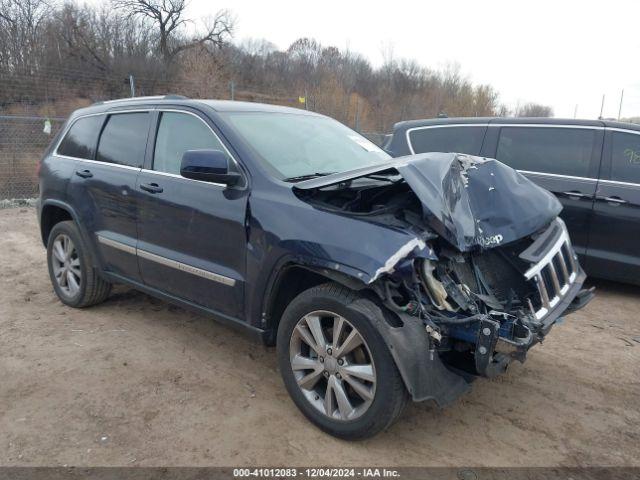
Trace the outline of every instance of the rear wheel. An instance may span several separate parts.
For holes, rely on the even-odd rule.
[[[348,439],[358,439],[370,437],[391,425],[401,412],[406,402],[407,395],[399,373],[384,341],[368,319],[360,312],[351,308],[350,304],[359,297],[355,293],[335,284],[325,284],[306,291],[294,299],[285,311],[279,327],[277,344],[279,365],[286,386],[295,403],[312,422],[325,431],[337,437]]]
[[[89,253],[84,244],[76,226],[71,220],[58,223],[54,226],[49,236],[47,250],[48,269],[53,287],[60,300],[67,305],[80,308],[90,306],[102,302],[108,297],[111,289],[111,284],[100,277],[97,270],[93,267]]]

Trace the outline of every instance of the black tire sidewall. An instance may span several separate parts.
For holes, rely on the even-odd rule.
[[[85,298],[88,280],[91,273],[90,268],[90,262],[84,244],[76,226],[71,221],[65,221],[55,225],[51,231],[48,239],[47,248],[47,261],[50,278],[55,292],[59,299],[65,304],[72,307],[77,307],[81,305],[84,298]],[[79,292],[72,297],[65,294],[60,288],[54,276],[52,263],[53,247],[55,240],[60,234],[64,234],[70,237],[76,249],[77,254],[80,259],[80,268],[82,276]]]
[[[317,295],[310,295],[315,289],[303,293],[294,299],[284,312],[278,329],[277,344],[278,361],[281,374],[286,387],[294,402],[307,418],[323,430],[335,436],[346,439],[360,439],[369,437],[386,427],[391,420],[390,414],[394,409],[395,402],[393,396],[397,394],[394,383],[398,379],[399,375],[393,359],[382,337],[364,314],[351,308],[338,297],[319,291]],[[310,404],[298,386],[290,365],[289,352],[289,344],[292,333],[298,321],[304,316],[315,310],[327,310],[342,316],[346,319],[360,332],[367,344],[374,362],[376,374],[376,391],[374,399],[368,410],[361,416],[353,420],[346,421],[332,420],[320,412]]]

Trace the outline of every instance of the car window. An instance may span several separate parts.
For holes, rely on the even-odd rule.
[[[277,176],[290,181],[299,181],[301,177],[349,171],[357,168],[381,164],[388,161],[391,157],[377,146],[356,132],[334,120],[324,116],[288,113],[258,112],[230,112],[226,117],[239,134],[253,149],[259,157]]]
[[[189,150],[197,150],[208,149],[225,151],[224,146],[203,121],[190,114],[171,112],[162,112],[155,145],[153,169],[162,172],[176,174],[180,174],[180,167],[183,154]]]
[[[71,127],[59,145],[57,151],[58,154],[77,158],[88,159],[93,159],[95,155],[95,151],[100,128],[104,118],[100,115],[79,118]]]
[[[635,134],[619,132],[613,132],[612,139],[612,153],[611,180],[633,183],[640,183],[640,134]]]
[[[148,131],[149,119],[149,113],[145,112],[130,113],[114,114],[110,115],[100,137],[97,154],[97,160],[122,165],[141,167],[144,161],[144,157]]]
[[[496,158],[515,169],[580,177],[588,177],[593,148],[596,140],[596,130],[592,129],[539,127],[502,127],[497,149]]]
[[[414,153],[437,152],[449,152],[464,153],[472,155],[479,155],[481,149],[486,127],[482,126],[473,127],[465,126],[461,127],[436,127],[414,130],[409,133],[409,137]]]

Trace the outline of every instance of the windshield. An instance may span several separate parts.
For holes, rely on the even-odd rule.
[[[370,141],[333,119],[318,116],[283,113],[249,112],[234,112],[226,115],[227,119],[243,138],[276,173],[282,180],[297,181],[318,176],[347,171],[359,168],[387,162],[391,157]]]

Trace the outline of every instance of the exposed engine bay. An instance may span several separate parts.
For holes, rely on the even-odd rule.
[[[591,291],[580,290],[584,276],[571,245],[564,223],[557,216],[561,208],[556,199],[515,171],[497,161],[457,154],[426,154],[422,159],[332,182],[312,181],[295,191],[298,196],[317,208],[410,232],[414,237],[377,269],[368,284],[389,310],[420,318],[429,337],[431,352],[439,354],[448,365],[472,375],[493,376],[503,372],[512,360],[524,361],[529,348],[542,340],[561,315],[586,304],[593,295]]]

